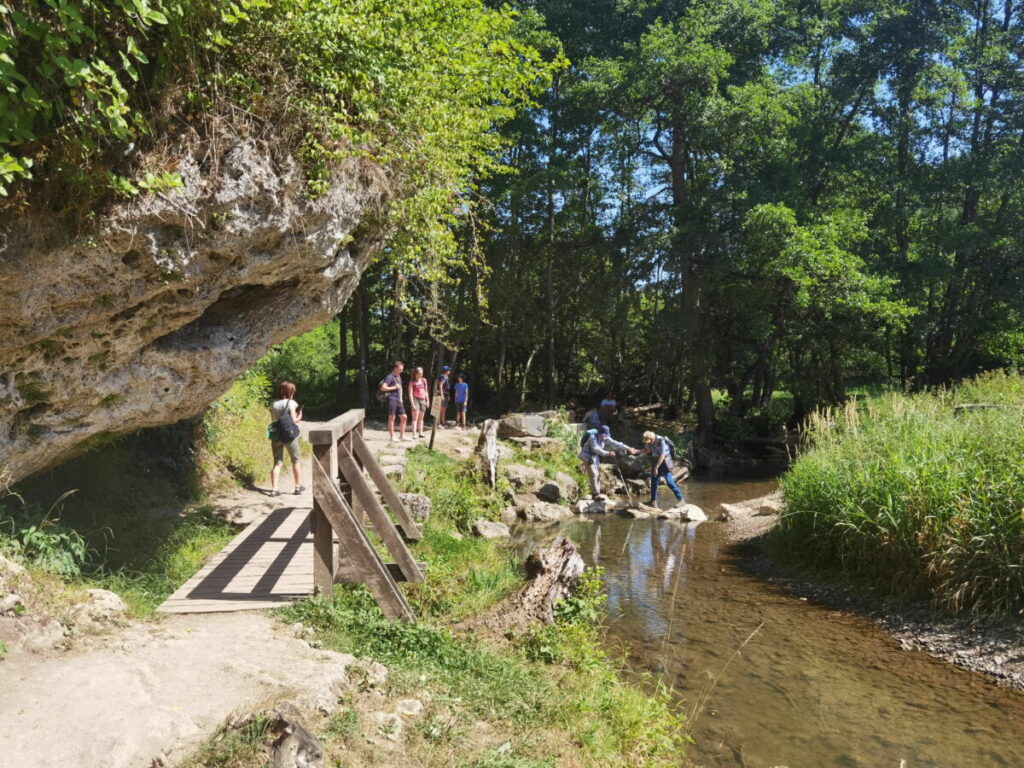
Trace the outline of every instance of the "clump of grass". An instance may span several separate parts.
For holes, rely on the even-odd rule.
[[[1024,441],[1024,378],[991,373],[955,389],[911,396],[894,393],[815,415],[810,422],[809,447],[781,481],[787,508],[772,538],[779,552],[811,564],[869,578],[891,595],[906,598],[929,597],[938,609],[987,619],[1024,611]],[[964,403],[1000,406],[995,408],[955,409]]]
[[[256,717],[244,727],[236,730],[226,729],[196,752],[183,764],[181,768],[246,768],[254,764],[263,764],[262,756],[269,720],[265,717]]]
[[[403,491],[428,495],[433,501],[432,523],[435,528],[452,527],[463,532],[468,531],[473,521],[479,518],[491,520],[498,519],[501,508],[501,498],[489,489],[470,463],[456,460],[441,453],[429,450],[423,445],[406,452],[408,460],[405,477],[401,485]]]
[[[213,516],[203,507],[188,510],[181,519],[173,522],[173,528],[157,543],[148,555],[136,559],[117,568],[101,567],[95,569],[86,577],[90,586],[96,586],[116,592],[124,599],[133,615],[140,617],[151,615],[162,602],[198,570],[207,559],[222,549],[238,531],[228,523]]]
[[[393,675],[441,690],[447,696],[459,697],[465,707],[476,717],[495,717],[524,723],[536,720],[540,715],[545,686],[543,679],[532,670],[480,644],[456,638],[445,629],[421,624],[411,625],[387,621],[380,612],[369,593],[361,588],[353,590],[341,590],[334,601],[313,598],[282,609],[282,617],[289,622],[299,622],[318,630],[325,646],[371,658],[388,666]]]

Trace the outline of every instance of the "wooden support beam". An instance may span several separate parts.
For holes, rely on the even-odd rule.
[[[323,493],[317,494],[317,475],[314,468],[313,477],[313,505],[311,524],[314,540],[314,561],[313,570],[314,591],[329,598],[333,598],[333,590],[335,569],[332,528],[319,501],[323,497]],[[337,476],[337,450],[333,444],[329,445],[318,444],[313,447],[314,456],[311,463],[323,472],[325,466],[334,468],[331,477]],[[333,480],[331,486],[333,490]]]
[[[420,540],[423,536],[422,531],[409,514],[398,495],[374,457],[371,451],[360,433],[353,433],[352,439],[355,455],[362,463],[387,504],[397,518],[405,538],[412,540]]]
[[[367,482],[344,441],[338,444],[338,459],[342,476],[359,500],[373,525],[376,533],[384,543],[404,574],[405,580],[414,583],[420,583],[425,580],[412,555],[375,494]]]
[[[314,499],[318,498],[324,513],[340,539],[346,541],[346,549],[351,565],[361,571],[361,581],[367,585],[386,617],[392,620],[415,621],[415,615],[392,577],[354,516],[351,509],[335,486],[334,480],[314,455],[313,463],[313,481]]]
[[[346,567],[345,563],[341,563],[335,575],[335,584],[358,584],[362,583],[359,573],[354,573],[351,568]],[[393,579],[397,582],[404,582],[405,579],[399,566],[395,563],[385,563],[385,566]],[[417,564],[421,571],[425,573],[427,564],[424,562],[418,562]]]
[[[307,440],[312,445],[335,445],[341,437],[356,428],[364,420],[364,411],[360,409],[351,409],[343,414],[323,424],[318,428],[309,432]]]

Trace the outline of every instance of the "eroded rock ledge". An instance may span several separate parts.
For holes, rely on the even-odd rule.
[[[217,142],[195,143],[172,154],[184,186],[135,199],[108,211],[92,231],[67,234],[44,211],[31,209],[0,224],[0,466],[8,464],[16,480],[71,455],[92,437],[173,422],[199,412],[272,345],[324,322],[343,307],[380,243],[379,213],[384,196],[382,176],[355,160],[336,173],[329,193],[316,200],[307,200],[301,170],[291,158],[276,156],[271,146],[257,140],[221,137]]]

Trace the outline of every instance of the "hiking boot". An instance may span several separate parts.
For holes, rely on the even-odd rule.
[[[282,494],[281,493],[280,491],[276,489],[272,489],[270,492],[270,496],[273,497],[278,497]]]
[[[295,492],[295,495],[299,495],[303,493],[306,489],[304,485],[300,485],[295,488],[294,494]]]

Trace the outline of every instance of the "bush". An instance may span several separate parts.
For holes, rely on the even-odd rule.
[[[270,418],[267,404],[270,398],[270,381],[258,369],[252,369],[237,380],[227,392],[211,404],[203,417],[204,440],[204,470],[208,482],[219,466],[228,470],[237,480],[250,483],[269,472],[271,461],[269,442],[265,437]]]
[[[327,416],[334,416],[337,391],[337,362],[340,348],[338,322],[335,318],[325,325],[290,339],[275,347],[254,366],[254,371],[274,384],[283,380],[290,380],[297,385],[296,401],[303,403],[305,416],[317,413]]]
[[[992,373],[957,389],[913,396],[890,394],[847,406],[844,411],[818,413],[810,422],[810,446],[781,481],[787,506],[773,539],[787,554],[815,565],[869,577],[894,596],[929,597],[937,608],[985,617],[1024,612],[1024,467],[1024,429],[1024,378]],[[980,402],[1002,407],[955,411],[955,405]]]

